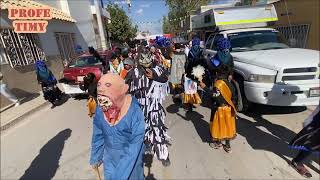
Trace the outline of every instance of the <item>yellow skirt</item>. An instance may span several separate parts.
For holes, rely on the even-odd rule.
[[[214,140],[228,140],[233,139],[237,136],[236,135],[235,114],[230,106],[222,106],[224,107],[219,107],[215,113],[213,121],[210,124],[210,130],[211,136],[213,139]]]
[[[88,114],[91,119],[95,113],[96,109],[96,102],[93,97],[89,97],[88,102],[87,100]]]
[[[202,101],[198,93],[192,94],[185,94],[184,92],[183,97],[183,103],[188,104],[201,104],[202,102]]]

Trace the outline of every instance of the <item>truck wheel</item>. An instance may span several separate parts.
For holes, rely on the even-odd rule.
[[[240,92],[241,92],[238,96],[238,111],[241,112],[248,112],[250,110],[252,103],[249,101],[248,100],[245,95],[244,88],[244,81],[242,77],[237,76],[236,75],[235,80],[238,84]]]

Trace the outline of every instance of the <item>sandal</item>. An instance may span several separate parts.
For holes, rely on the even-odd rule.
[[[209,143],[209,146],[212,148],[217,149],[221,149],[222,145],[221,143],[214,142],[210,142],[212,143]]]
[[[232,150],[230,146],[223,146],[223,149],[228,153],[232,153]]]
[[[289,165],[295,169],[300,175],[306,178],[311,178],[312,176],[310,172],[306,168],[303,164],[299,165],[295,162],[293,160]]]

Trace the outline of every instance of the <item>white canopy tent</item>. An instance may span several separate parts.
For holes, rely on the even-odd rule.
[[[137,40],[144,40],[148,38],[140,34],[139,34],[134,38]]]

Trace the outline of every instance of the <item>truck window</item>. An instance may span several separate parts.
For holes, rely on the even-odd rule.
[[[258,31],[240,32],[228,34],[228,37],[230,40],[233,52],[254,51],[260,50],[277,49],[289,48],[289,47],[284,39],[278,31],[272,30],[261,30],[263,31]]]
[[[215,35],[212,47],[213,50],[217,51],[216,45],[219,39],[223,38],[225,37],[221,34],[216,34],[216,37]]]
[[[214,37],[213,35],[210,35],[206,43],[206,49],[211,49],[211,45]]]

